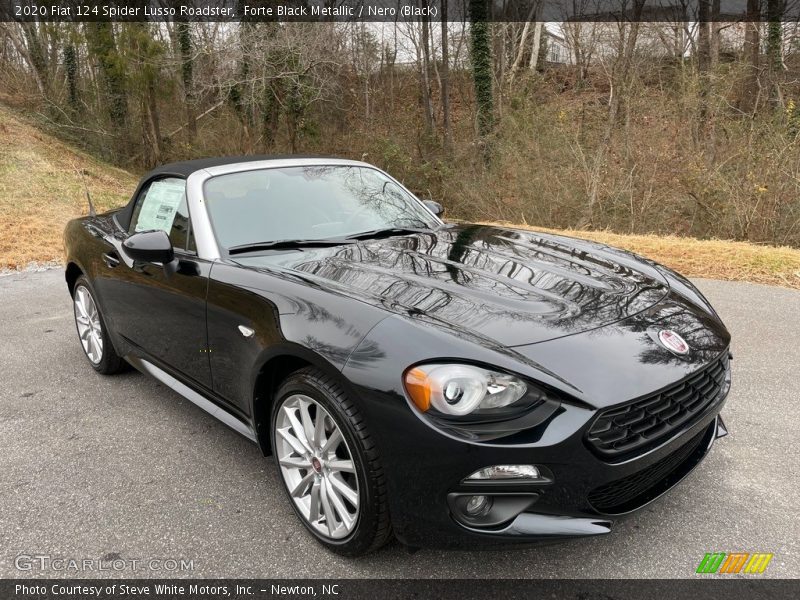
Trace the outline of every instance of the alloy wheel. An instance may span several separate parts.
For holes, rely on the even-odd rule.
[[[96,365],[100,363],[103,357],[103,338],[101,321],[96,305],[90,293],[86,287],[80,286],[75,289],[74,300],[74,313],[80,340],[86,355],[91,362]]]
[[[350,534],[356,527],[359,515],[359,487],[353,457],[340,428],[328,412],[317,402],[307,395],[295,394],[288,397],[282,404],[276,417],[275,426],[277,456],[283,478],[292,499],[301,515],[319,534],[332,539],[341,539]]]

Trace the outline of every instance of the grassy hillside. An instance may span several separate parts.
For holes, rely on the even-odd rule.
[[[9,110],[0,105],[0,268],[21,268],[32,262],[60,261],[63,256],[62,235],[65,223],[71,218],[87,213],[87,205],[84,185],[88,187],[98,211],[123,204],[127,201],[138,179],[129,173],[101,162],[40,131],[17,117]]]
[[[49,262],[63,260],[62,234],[65,221],[87,212],[84,185],[88,186],[98,211],[125,204],[138,178],[125,171],[108,165],[53,138],[20,119],[9,109],[0,106],[0,269],[21,269],[32,262]],[[625,235],[602,231],[566,231],[560,233],[587,238],[625,248],[666,264],[689,276],[748,281],[785,286],[800,289],[800,249],[715,240],[700,240],[673,236]]]

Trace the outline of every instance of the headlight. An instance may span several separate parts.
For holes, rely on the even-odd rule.
[[[420,411],[427,412],[432,409],[443,415],[464,416],[480,411],[502,408],[511,405],[527,394],[528,387],[524,382],[513,376],[469,365],[453,364],[429,364],[412,368],[407,371],[404,378],[405,387],[409,396]]]

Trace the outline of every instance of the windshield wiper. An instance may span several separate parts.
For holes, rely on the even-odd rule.
[[[430,232],[429,229],[395,227],[372,230],[337,238],[305,239],[287,239],[252,243],[233,246],[228,249],[229,254],[235,254],[268,249],[290,249],[306,247],[327,247],[350,244],[360,240],[372,239],[417,233]]]
[[[259,242],[239,245],[228,248],[229,254],[235,254],[267,249],[289,249],[307,247],[328,247],[353,243],[351,240],[343,238],[332,238],[328,239],[289,239]]]
[[[384,237],[389,237],[399,235],[404,235],[416,233],[426,233],[431,231],[429,229],[398,227],[391,227],[372,230],[351,235],[345,237],[344,240],[359,240],[376,239]]]

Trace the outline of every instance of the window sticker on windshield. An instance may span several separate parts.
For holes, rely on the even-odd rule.
[[[185,186],[184,182],[165,182],[161,181],[151,183],[142,205],[135,229],[136,232],[154,230],[162,230],[169,233],[184,195]]]

